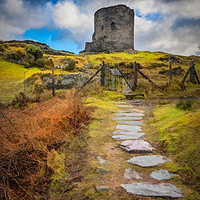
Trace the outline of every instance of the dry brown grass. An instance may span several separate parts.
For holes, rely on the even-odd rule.
[[[79,96],[75,97],[73,92],[64,99],[55,98],[43,103],[38,103],[28,108],[8,110],[1,110],[0,117],[0,138],[1,136],[0,145],[1,150],[0,157],[1,157],[0,164],[0,199],[35,199],[36,196],[40,196],[46,197],[51,174],[52,174],[52,169],[47,164],[47,156],[51,151],[52,149],[56,150],[72,137],[80,133],[82,129],[86,127],[90,120],[90,113],[87,108],[83,105]]]

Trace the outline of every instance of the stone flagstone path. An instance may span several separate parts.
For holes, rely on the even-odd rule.
[[[125,189],[129,193],[136,195],[148,197],[178,198],[184,198],[183,191],[179,189],[174,185],[170,183],[166,182],[158,182],[161,180],[168,180],[176,176],[175,174],[171,173],[164,169],[156,170],[153,168],[156,166],[160,166],[166,162],[171,162],[171,160],[161,155],[154,154],[154,149],[148,141],[142,140],[142,137],[146,134],[141,132],[142,130],[142,120],[145,115],[144,110],[136,108],[131,105],[140,106],[140,100],[133,100],[128,102],[132,104],[127,105],[122,102],[117,104],[116,106],[122,109],[118,111],[113,119],[117,121],[116,129],[113,133],[112,138],[117,141],[122,140],[121,144],[118,144],[120,148],[130,154],[130,159],[125,162],[133,164],[133,167],[138,166],[142,168],[146,168],[147,167],[153,169],[149,177],[150,182],[140,182],[144,179],[135,171],[131,168],[125,169],[124,176],[124,180],[136,180],[129,184],[122,184],[121,187]],[[156,183],[151,181],[152,179],[159,181]],[[137,155],[131,155],[137,153]]]

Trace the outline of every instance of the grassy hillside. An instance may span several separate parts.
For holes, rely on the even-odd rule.
[[[66,63],[68,59],[75,61],[75,68],[72,70],[76,72],[86,70],[95,73],[97,69],[102,62],[113,64],[122,62],[126,63],[135,62],[139,63],[141,67],[141,71],[153,81],[157,85],[162,89],[156,90],[150,86],[152,85],[140,75],[138,75],[138,92],[144,93],[146,97],[161,98],[169,97],[196,96],[200,96],[200,86],[191,84],[187,85],[187,90],[183,92],[178,84],[180,83],[191,64],[192,60],[194,61],[197,72],[200,78],[200,57],[194,56],[183,56],[175,55],[173,65],[172,63],[172,68],[181,68],[182,72],[180,75],[173,75],[173,82],[171,86],[167,89],[163,89],[169,81],[169,75],[166,73],[161,73],[169,69],[169,58],[173,55],[162,52],[136,51],[133,53],[124,52],[118,53],[112,53],[108,54],[102,53],[91,55],[55,55],[50,55],[44,54],[44,59],[50,58],[53,60],[55,67],[59,68],[59,67]],[[28,45],[23,43],[19,44],[12,43],[10,44],[4,44],[0,45],[0,75],[1,83],[0,96],[1,102],[7,102],[17,94],[23,89],[23,80],[31,76],[32,74],[40,72],[45,73],[50,71],[46,70],[42,70],[38,68],[30,68],[29,70],[25,69],[22,65],[14,64],[6,61],[6,55],[12,52],[15,52],[19,50],[25,53],[25,49]],[[55,69],[55,74],[64,73],[70,73],[63,70]]]
[[[51,73],[51,71],[49,70],[42,70],[38,68],[31,68],[27,69],[22,65],[17,64],[8,62],[6,61],[0,60],[0,86],[1,84],[0,91],[0,102],[5,103],[3,102],[8,102],[14,98],[19,92],[23,90],[23,81],[27,78],[36,73]],[[55,74],[62,74],[63,72],[63,70],[55,69]]]

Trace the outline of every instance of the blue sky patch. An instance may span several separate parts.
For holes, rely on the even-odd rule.
[[[149,21],[156,21],[161,19],[162,17],[160,13],[158,12],[154,13],[150,13],[145,16],[145,19]]]
[[[76,44],[71,40],[66,39],[60,40],[60,38],[58,37],[62,31],[63,30],[57,29],[49,29],[45,27],[44,28],[36,29],[30,29],[26,31],[24,35],[19,37],[20,39],[33,40],[43,43],[45,43],[51,47],[51,48],[59,50],[64,50],[71,51],[75,53],[77,53],[79,52],[78,47],[78,45]]]

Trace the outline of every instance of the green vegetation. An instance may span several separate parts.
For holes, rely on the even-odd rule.
[[[63,62],[65,64],[65,68],[63,68],[67,71],[70,70],[74,70],[75,68],[76,63],[75,60],[74,60],[70,58],[66,58],[68,59],[64,59]]]
[[[43,58],[43,51],[41,49],[34,46],[27,46],[26,49],[27,54],[26,56],[26,60],[29,65],[27,66],[31,67],[36,66],[40,68],[44,68],[45,64],[45,62]]]
[[[136,51],[136,54],[130,54],[125,52],[119,53],[113,53],[107,54],[103,53],[92,55],[87,55],[85,56],[86,60],[94,65],[98,65],[102,63],[102,61],[104,61],[108,63],[112,63],[129,62],[140,62],[138,63],[147,65],[152,62],[153,64],[153,62],[164,63],[158,60],[159,58],[167,55],[166,53],[158,52],[139,51]]]
[[[41,49],[34,46],[27,46],[26,48],[26,52],[30,55],[34,56],[35,61],[36,60],[43,57],[43,53]]]
[[[183,110],[191,110],[193,102],[191,99],[183,99],[185,100],[181,100],[176,104],[176,108]]]
[[[170,169],[179,173],[183,183],[189,186],[199,192],[200,190],[199,184],[200,174],[200,167],[199,169],[200,162],[199,158],[200,140],[200,116],[199,103],[195,102],[193,108],[191,108],[189,104],[189,109],[192,109],[191,111],[185,111],[182,109],[176,108],[175,104],[172,104],[164,106],[160,106],[155,109],[153,113],[155,117],[152,117],[150,125],[151,125],[152,135],[151,134],[152,139],[158,143],[160,148],[161,149],[172,156],[176,160],[177,164],[172,166],[173,165],[168,164]],[[193,194],[188,194],[188,199],[199,199],[200,197],[197,193],[195,197],[195,195]],[[188,104],[186,107],[188,108]],[[194,195],[193,197],[190,195]]]
[[[0,85],[1,83],[0,92],[0,99],[1,103],[7,103],[11,101],[14,97],[22,91],[24,87],[23,85],[23,81],[32,75],[38,73],[51,73],[51,71],[49,70],[42,70],[38,68],[31,68],[27,69],[22,65],[21,65],[0,60]],[[63,70],[55,69],[55,74],[62,74],[63,72]]]

